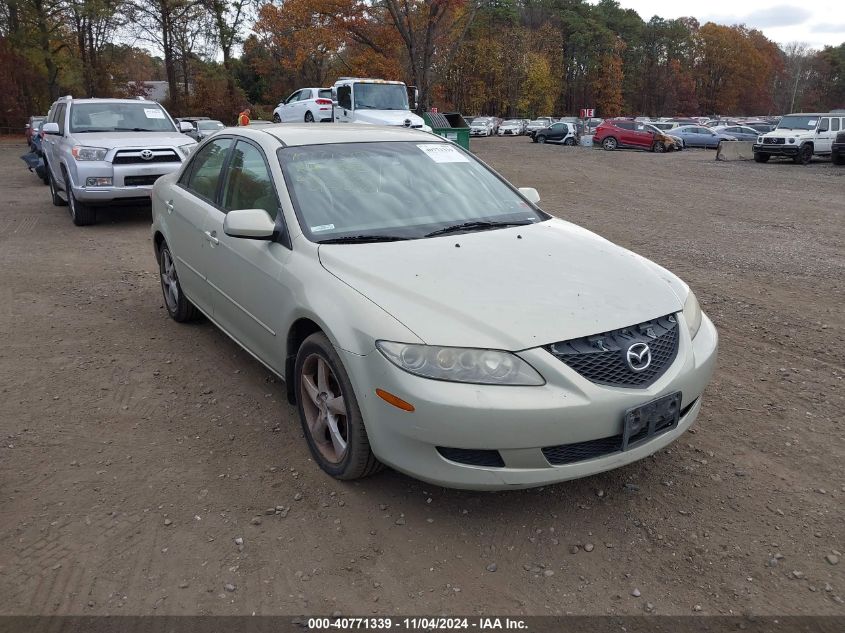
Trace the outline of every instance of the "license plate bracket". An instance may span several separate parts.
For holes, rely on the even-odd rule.
[[[679,422],[682,397],[681,392],[674,392],[627,410],[624,415],[623,422],[623,438],[622,451],[628,450],[676,427]]]

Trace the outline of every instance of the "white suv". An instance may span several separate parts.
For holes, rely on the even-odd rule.
[[[282,122],[318,122],[331,121],[333,117],[332,96],[331,88],[304,88],[295,92],[277,106],[273,114],[273,121],[277,123]]]
[[[832,144],[838,132],[845,129],[845,113],[797,113],[784,116],[773,131],[760,135],[753,146],[754,160],[759,163],[765,163],[773,156],[790,157],[797,164],[808,164],[814,156],[830,156],[832,149]]]

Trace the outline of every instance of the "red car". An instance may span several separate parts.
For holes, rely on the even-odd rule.
[[[651,151],[662,152],[673,147],[672,142],[665,136],[648,129],[643,123],[630,119],[617,118],[604,120],[597,128],[593,138],[593,144],[599,144],[606,150],[614,150],[618,148],[630,148],[643,149]]]

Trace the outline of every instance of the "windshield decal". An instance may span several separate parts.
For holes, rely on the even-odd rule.
[[[443,143],[436,143],[434,144],[420,144],[416,146],[427,155],[433,161],[439,163],[445,163],[470,162],[467,156],[465,155],[455,147],[451,145]]]
[[[144,108],[145,116],[149,119],[165,119],[164,113],[161,109],[155,108]]]
[[[313,226],[309,228],[313,232],[318,232],[336,229],[334,224],[326,224],[324,225]]]

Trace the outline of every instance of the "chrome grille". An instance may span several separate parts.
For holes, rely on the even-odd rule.
[[[674,315],[669,315],[628,327],[604,333],[556,343],[544,348],[585,378],[597,384],[620,387],[643,388],[650,386],[668,369],[677,355],[679,339],[677,321]],[[626,359],[629,348],[636,343],[645,343],[650,347],[651,363],[642,371],[633,371]]]
[[[181,159],[174,149],[129,149],[117,151],[113,160],[113,164],[145,164],[169,162],[181,162]],[[152,155],[151,158],[146,159],[142,157],[142,152],[150,151]]]

